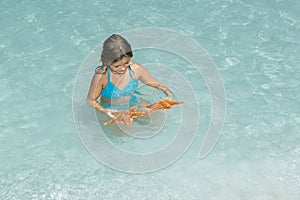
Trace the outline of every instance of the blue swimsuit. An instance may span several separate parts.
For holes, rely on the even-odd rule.
[[[115,98],[119,98],[123,96],[127,96],[132,95],[129,102],[125,105],[109,104],[103,104],[101,105],[105,108],[109,108],[119,110],[124,110],[129,108],[137,104],[137,97],[133,95],[136,90],[137,90],[138,86],[138,82],[137,80],[133,78],[132,73],[130,66],[128,68],[130,76],[130,80],[126,86],[122,89],[120,89],[113,84],[110,80],[110,70],[109,66],[107,69],[108,77],[108,82],[106,86],[102,89],[101,96],[107,98],[111,99]]]

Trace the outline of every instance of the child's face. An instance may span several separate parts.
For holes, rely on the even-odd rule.
[[[128,56],[124,56],[121,60],[114,62],[110,65],[111,70],[115,73],[117,73],[121,74],[125,73],[127,69],[130,64],[130,57]]]

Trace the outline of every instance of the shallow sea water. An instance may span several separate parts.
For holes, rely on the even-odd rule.
[[[300,6],[297,0],[279,1],[242,1],[238,0],[224,1],[217,0],[211,1],[107,1],[50,1],[36,2],[28,0],[12,1],[0,2],[0,46],[1,50],[0,57],[0,147],[0,199],[185,199],[189,200],[196,199],[249,199],[268,200],[281,199],[297,200],[300,195],[300,108],[299,104],[300,96],[300,59],[298,53],[300,49]],[[132,174],[116,171],[103,165],[89,153],[81,142],[73,122],[72,95],[77,73],[88,54],[103,42],[105,38],[112,34],[143,27],[160,27],[176,31],[193,39],[203,46],[214,61],[222,77],[225,89],[227,109],[225,122],[220,139],[211,153],[205,159],[198,159],[197,155],[206,133],[210,119],[210,97],[204,81],[186,61],[165,52],[150,50],[136,51],[133,60],[140,63],[158,63],[168,65],[181,73],[190,83],[197,95],[200,113],[199,126],[194,142],[186,153],[172,165],[153,173],[141,174]],[[122,147],[141,151],[145,150],[142,145],[130,139],[121,138],[114,141]],[[172,132],[167,132],[161,137],[164,142],[172,137]],[[150,150],[154,146],[147,146]]]

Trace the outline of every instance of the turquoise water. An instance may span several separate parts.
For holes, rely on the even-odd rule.
[[[300,47],[300,6],[298,1],[215,1],[116,1],[110,2],[88,1],[45,1],[37,3],[32,1],[1,1],[0,64],[0,92],[0,120],[0,199],[190,199],[273,199],[298,199],[300,195],[300,139],[299,135],[300,121],[299,91],[300,61],[298,54]],[[87,55],[111,34],[144,27],[158,27],[171,29],[192,38],[203,46],[214,61],[223,79],[227,103],[226,119],[220,139],[211,153],[203,160],[198,159],[197,155],[210,119],[210,97],[204,82],[185,61],[167,53],[156,51],[135,51],[134,61],[141,63],[160,63],[167,64],[178,71],[184,71],[183,75],[191,84],[198,97],[198,106],[200,111],[199,126],[195,140],[190,149],[172,165],[156,172],[145,174],[131,174],[116,171],[103,165],[89,153],[81,142],[73,122],[72,97],[76,76]],[[121,145],[126,146],[126,140],[121,138]],[[139,144],[129,143],[139,150]],[[162,139],[169,138],[166,133]]]

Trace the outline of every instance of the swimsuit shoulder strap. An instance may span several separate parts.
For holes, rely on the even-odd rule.
[[[108,82],[110,82],[110,69],[111,68],[107,67],[108,78]]]
[[[131,66],[128,67],[129,71],[130,77],[133,78],[132,73],[132,71]]]

